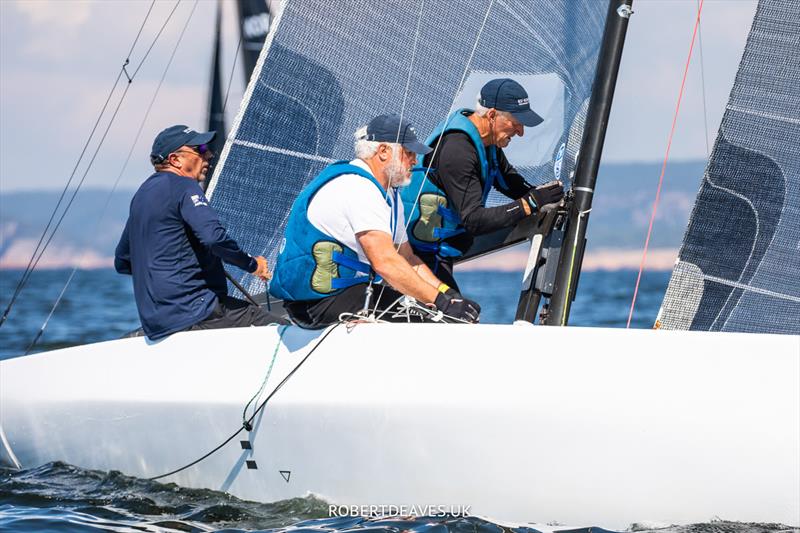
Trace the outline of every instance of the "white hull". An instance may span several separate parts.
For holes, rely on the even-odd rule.
[[[595,524],[618,528],[643,519],[677,523],[723,519],[800,524],[800,336],[792,336],[484,325],[359,324],[349,333],[343,325],[333,331],[270,401],[250,432],[243,431],[214,455],[167,479],[185,486],[221,489],[243,498],[270,502],[313,492],[336,504],[429,504],[471,507],[471,512],[504,520]],[[241,427],[242,408],[261,386],[279,338],[277,327],[179,333],[153,345],[142,338],[105,342],[0,362],[0,419],[11,448],[24,468],[59,459],[85,468],[114,469],[143,478],[163,474],[205,455]],[[283,337],[272,374],[259,402],[298,364],[323,333],[289,328]],[[250,439],[253,450],[243,450],[240,441]],[[257,469],[247,469],[245,461],[256,460]]]

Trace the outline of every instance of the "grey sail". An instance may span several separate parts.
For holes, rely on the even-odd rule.
[[[342,3],[319,0],[299,1],[286,0],[277,13],[215,174],[210,200],[237,241],[251,253],[264,254],[272,263],[280,249],[284,226],[292,204],[302,187],[330,162],[352,158],[353,132],[375,115],[387,112],[401,113],[413,122],[423,138],[456,107],[472,107],[481,85],[493,77],[512,77],[524,85],[531,97],[532,106],[546,121],[514,142],[506,152],[513,164],[533,183],[568,177],[572,170],[593,80],[608,4],[594,0],[486,0],[458,3],[429,0],[376,2],[363,0]],[[237,271],[230,271],[254,292],[264,291],[259,282]]]
[[[656,325],[666,329],[800,334],[800,54],[800,4],[795,0],[762,0],[759,4],[715,145],[700,188],[679,255]]]

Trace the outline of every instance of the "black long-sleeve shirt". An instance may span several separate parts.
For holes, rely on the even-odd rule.
[[[482,198],[484,184],[481,178],[480,161],[474,145],[467,134],[459,131],[447,132],[442,138],[439,147],[425,159],[425,165],[436,169],[428,176],[436,186],[443,190],[449,201],[449,208],[455,210],[460,217],[466,233],[447,239],[448,243],[464,252],[471,245],[474,235],[480,235],[513,225],[526,216],[518,199],[526,195],[532,186],[509,163],[501,148],[497,148],[498,167],[507,187],[503,189],[500,183],[493,184],[501,193],[516,201],[493,207],[484,207]]]

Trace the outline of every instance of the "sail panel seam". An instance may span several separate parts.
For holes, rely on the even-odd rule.
[[[326,163],[332,163],[336,161],[335,159],[325,157],[314,154],[310,154],[286,149],[273,146],[256,143],[250,141],[246,141],[238,139],[234,139],[231,143],[237,145],[260,150],[289,156]]]
[[[740,112],[748,115],[755,116],[788,123],[796,125],[800,125],[800,119],[796,119],[775,114],[758,112],[753,110],[747,109],[729,104],[726,109],[733,111]]]
[[[776,292],[746,284],[704,274],[703,279],[731,287],[774,297],[785,300],[791,301],[796,303],[800,303],[800,297]]]

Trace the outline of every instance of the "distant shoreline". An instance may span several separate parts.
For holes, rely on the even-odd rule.
[[[51,258],[43,257],[36,270],[57,270],[78,267],[83,270],[92,270],[113,268],[113,257],[100,255],[90,250],[82,252],[71,249],[52,249]],[[586,252],[582,271],[605,271],[638,270],[642,256],[642,250],[608,248],[602,248]],[[481,271],[498,271],[511,272],[524,270],[528,251],[519,247],[473,260],[456,267],[458,271],[466,272]],[[645,271],[671,271],[678,253],[677,248],[655,248],[648,251]],[[31,249],[25,253],[6,253],[0,260],[0,271],[24,270],[29,262]]]

